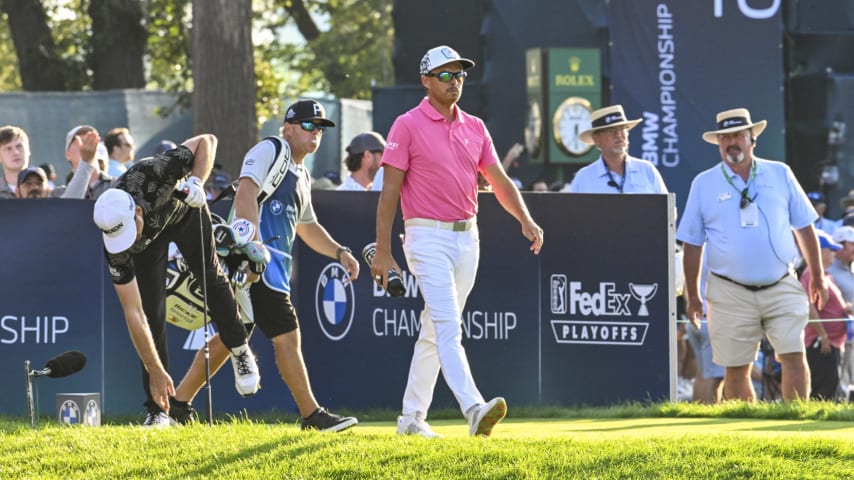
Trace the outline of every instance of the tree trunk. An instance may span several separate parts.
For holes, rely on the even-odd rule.
[[[314,40],[320,36],[320,32],[318,28],[311,17],[302,0],[290,0],[284,3],[284,6],[287,12],[293,17],[298,29],[306,41],[310,41]]]
[[[192,97],[193,132],[197,133],[214,133],[219,139],[216,161],[233,176],[238,173],[245,153],[257,140],[258,130],[255,105],[255,81],[253,51],[251,39],[251,0],[193,0],[192,54],[194,87]]]
[[[66,91],[63,61],[57,56],[56,47],[49,28],[45,11],[40,1],[28,0],[0,0],[0,11],[8,15],[8,23],[18,59],[18,63],[23,91]]]
[[[145,78],[143,59],[148,33],[142,23],[143,15],[141,2],[137,0],[102,0],[90,2],[88,12],[92,20],[92,38],[90,43],[92,47],[91,66],[94,75],[93,90],[102,90],[145,87]]]

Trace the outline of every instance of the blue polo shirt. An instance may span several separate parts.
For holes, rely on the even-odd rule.
[[[664,194],[668,193],[661,175],[651,162],[633,157],[626,156],[625,181],[623,185],[623,193],[659,193]],[[604,193],[613,194],[620,193],[617,188],[607,184],[613,179],[618,184],[622,181],[621,176],[611,172],[610,178],[604,162],[601,156],[595,161],[577,171],[567,191],[574,193]]]
[[[720,163],[696,176],[692,183],[685,209],[676,234],[677,240],[696,246],[706,245],[708,267],[711,272],[748,285],[762,285],[777,282],[787,271],[799,253],[792,231],[809,226],[819,217],[787,164],[754,157],[757,172],[753,180],[745,181],[727,166]],[[758,208],[758,226],[741,227],[740,193],[750,183],[749,194]]]

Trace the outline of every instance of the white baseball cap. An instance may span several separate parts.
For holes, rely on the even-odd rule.
[[[103,234],[103,239],[106,250],[113,254],[122,252],[131,247],[136,239],[137,233],[135,214],[136,205],[134,199],[128,192],[112,187],[104,192],[95,203],[93,217],[94,221]]]
[[[66,135],[65,144],[65,151],[68,150],[74,138],[81,129],[85,129],[85,134],[89,131],[97,131],[93,126],[89,125],[78,125],[69,130]]]
[[[454,62],[460,62],[464,71],[476,65],[471,59],[462,58],[458,52],[449,46],[441,45],[428,50],[422,58],[420,64],[420,74],[425,75],[436,68]]]
[[[839,226],[834,232],[832,236],[833,241],[838,243],[847,242],[854,242],[854,228],[847,226]]]

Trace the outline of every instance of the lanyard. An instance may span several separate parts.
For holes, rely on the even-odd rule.
[[[623,194],[623,189],[625,182],[627,165],[624,165],[624,170],[621,176],[621,180],[619,184],[616,182],[615,178],[609,168],[603,157],[602,158],[603,164],[607,174],[609,178],[609,181],[607,185],[613,187],[617,189],[619,193]]]
[[[754,160],[752,165],[750,177],[744,189],[739,191],[739,190],[734,184],[724,167],[724,162],[721,162],[721,170],[726,180],[736,191],[740,193],[741,200],[740,203],[740,208],[744,208],[755,200],[756,195],[752,198],[749,197],[749,189],[755,179],[756,173],[756,161]]]

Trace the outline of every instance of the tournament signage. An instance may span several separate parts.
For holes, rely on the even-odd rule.
[[[748,108],[754,118],[768,120],[769,126],[757,143],[757,155],[766,158],[785,161],[783,79],[781,0],[701,0],[689,2],[677,0],[612,0],[607,4],[610,41],[611,102],[623,105],[629,118],[643,118],[643,122],[630,132],[630,154],[650,161],[657,166],[671,192],[675,192],[680,210],[686,200],[691,181],[695,175],[721,161],[717,149],[702,140],[701,133],[715,129],[715,113],[738,107]]]
[[[481,194],[478,221],[482,249],[476,284],[462,312],[463,341],[477,384],[486,397],[502,395],[513,405],[607,405],[624,401],[664,400],[675,395],[675,317],[672,284],[672,195],[587,195],[554,193],[524,195],[529,207],[549,239],[539,256],[532,255],[515,219],[504,212],[493,194]],[[12,367],[0,370],[0,383],[21,392],[0,397],[0,413],[23,415],[27,410],[22,362],[30,360],[34,367],[63,351],[80,350],[89,358],[83,371],[62,379],[34,378],[37,408],[42,415],[57,410],[56,393],[101,394],[100,411],[107,415],[139,415],[144,400],[139,362],[105,264],[100,234],[92,222],[90,201],[24,200],[3,203],[0,224],[15,225],[22,234],[2,236],[0,248],[12,252],[0,266],[0,361]],[[418,279],[408,271],[399,235],[405,232],[399,216],[393,228],[393,253],[401,268],[406,294],[394,298],[375,285],[364,262],[358,280],[350,281],[340,263],[296,242],[292,296],[299,316],[303,350],[315,394],[321,404],[335,410],[346,408],[400,408],[414,344],[421,332],[424,303],[418,288]],[[296,411],[292,396],[278,374],[271,342],[258,330],[250,340],[262,373],[262,389],[252,397],[242,398],[234,391],[232,369],[225,367],[212,380],[213,409],[217,413]],[[336,239],[358,252],[375,239],[376,192],[313,191],[316,215]],[[204,330],[167,325],[171,377],[178,383],[198,350],[204,346]],[[433,404],[436,408],[456,408],[456,402],[443,381],[438,382]],[[89,416],[88,408],[59,408],[69,423]],[[198,412],[206,412],[206,391],[193,402]],[[46,277],[44,264],[52,268]]]

